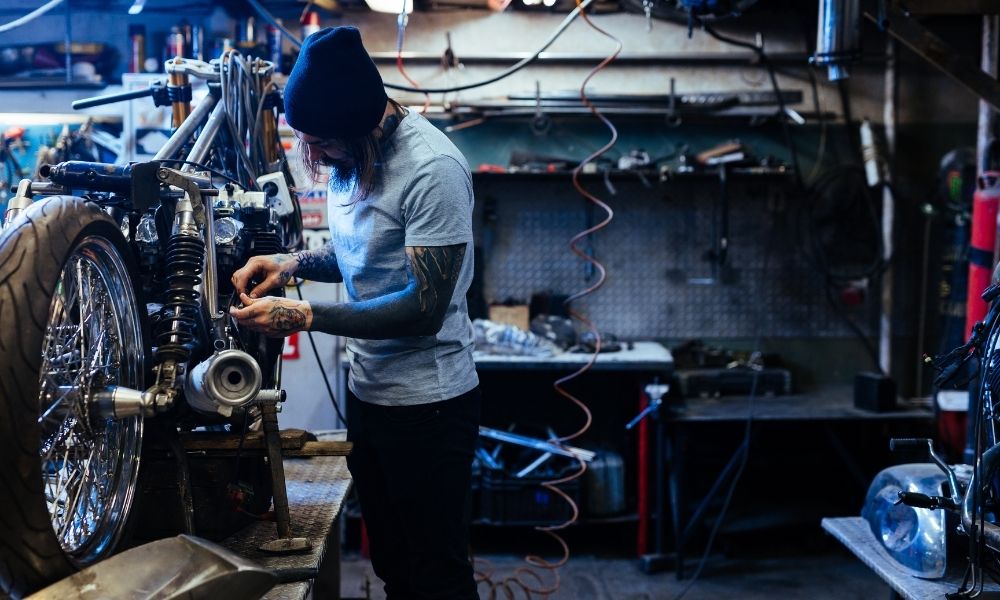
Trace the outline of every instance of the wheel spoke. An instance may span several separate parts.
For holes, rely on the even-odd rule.
[[[134,487],[142,423],[136,419],[121,421],[94,418],[88,404],[93,393],[113,384],[139,388],[142,372],[141,338],[134,298],[121,282],[127,282],[128,274],[115,249],[102,238],[87,238],[67,260],[51,302],[50,318],[42,346],[43,362],[39,377],[39,422],[42,434],[39,452],[43,473],[43,487],[53,528],[65,551],[80,564],[90,563],[112,547],[125,518]]]

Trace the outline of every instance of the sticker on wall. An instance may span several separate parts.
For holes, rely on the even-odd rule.
[[[302,215],[303,227],[307,229],[327,229],[327,197],[325,188],[317,188],[298,194],[299,201]]]
[[[285,338],[285,343],[283,348],[282,357],[285,360],[297,360],[300,358],[299,339],[299,333],[296,332]]]

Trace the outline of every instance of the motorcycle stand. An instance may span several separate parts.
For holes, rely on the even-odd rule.
[[[291,537],[290,519],[282,452],[282,446],[277,417],[277,406],[275,402],[266,402],[260,405],[262,416],[262,423],[272,481],[274,510],[276,519],[278,539],[262,544],[259,550],[270,553],[281,554],[304,553],[312,550],[312,544],[307,538]]]

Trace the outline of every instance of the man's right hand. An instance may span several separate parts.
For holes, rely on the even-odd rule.
[[[247,293],[246,287],[253,281],[260,282],[247,294],[252,298],[258,298],[266,295],[269,291],[286,285],[293,275],[298,266],[297,258],[289,254],[274,254],[270,255],[252,257],[245,266],[235,272],[232,277],[231,281],[238,293]]]

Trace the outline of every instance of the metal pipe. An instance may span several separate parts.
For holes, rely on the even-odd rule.
[[[190,102],[184,101],[175,101],[172,102],[172,121],[174,127],[179,127],[187,118],[191,112],[191,107]],[[182,88],[189,85],[189,78],[186,73],[178,72],[171,72],[169,75],[169,88]],[[183,61],[179,56],[173,59],[176,62]]]
[[[984,15],[982,23],[981,65],[982,71],[994,78],[997,74],[998,48],[1000,33],[1000,15]],[[979,100],[978,105],[977,148],[977,169],[981,172],[989,169],[986,163],[987,147],[993,135],[993,128],[996,117],[996,110],[983,100]]]
[[[218,274],[214,233],[214,201],[202,201],[205,208],[205,239],[206,243],[205,276],[203,280],[204,293],[210,318],[215,322],[223,317],[219,310],[218,285]]]
[[[205,276],[202,281],[209,316],[214,322],[223,316],[219,313],[219,297],[218,266],[215,255],[215,213],[214,202],[202,202],[205,206]],[[198,137],[187,156],[187,161],[199,163],[206,157],[226,117],[226,106],[220,102],[216,104],[208,118]],[[191,164],[186,164],[181,167],[182,172],[190,172],[198,168]]]
[[[754,65],[759,62],[759,57],[754,53],[747,52],[737,53],[727,53],[720,52],[696,54],[624,54],[615,59],[615,66],[741,66]],[[580,66],[590,66],[604,59],[606,55],[600,54],[553,52],[542,52],[534,64]],[[529,52],[499,52],[497,53],[459,56],[463,65],[506,65],[529,57],[533,54]],[[427,52],[403,51],[402,58],[409,65],[441,65],[441,53]],[[807,63],[810,55],[801,53],[768,53],[768,60],[776,65],[802,66]],[[397,58],[396,52],[372,52],[371,57],[376,64],[390,64],[395,65]],[[864,57],[868,59],[878,59],[875,55]]]
[[[985,539],[985,543],[991,550],[1000,551],[1000,526],[986,521],[981,522],[981,531],[978,525],[974,508],[976,502],[977,488],[982,486],[981,482],[989,480],[996,467],[997,460],[1000,456],[1000,445],[995,445],[987,450],[983,455],[977,468],[974,472],[967,489],[963,500],[961,514],[962,524],[967,534],[972,537],[974,532],[980,533]],[[981,511],[983,507],[981,505],[977,508]]]
[[[828,77],[830,81],[837,81],[848,77],[847,64],[855,59],[859,53],[860,21],[859,0],[819,0],[819,20],[817,31],[816,52],[812,60],[816,66],[828,66]]]
[[[879,366],[886,375],[892,375],[892,352],[893,346],[892,335],[894,275],[892,265],[894,250],[894,231],[895,201],[891,184],[891,169],[887,167],[892,164],[895,148],[897,79],[896,42],[891,37],[886,40],[887,61],[885,68],[883,117],[886,142],[886,152],[880,174],[884,180],[882,187],[882,237],[883,257],[886,267],[881,276],[881,310],[879,326]]]
[[[595,456],[594,452],[570,446],[565,446],[554,443],[512,433],[480,426],[479,431],[480,436],[537,450],[590,462]]]
[[[66,1],[64,45],[65,43],[64,55],[65,80],[67,84],[73,83],[72,66],[72,16],[71,3]]]
[[[209,95],[202,100],[183,123],[178,127],[165,144],[154,156],[152,160],[161,160],[172,158],[202,124],[213,110],[217,101],[215,96]]]

